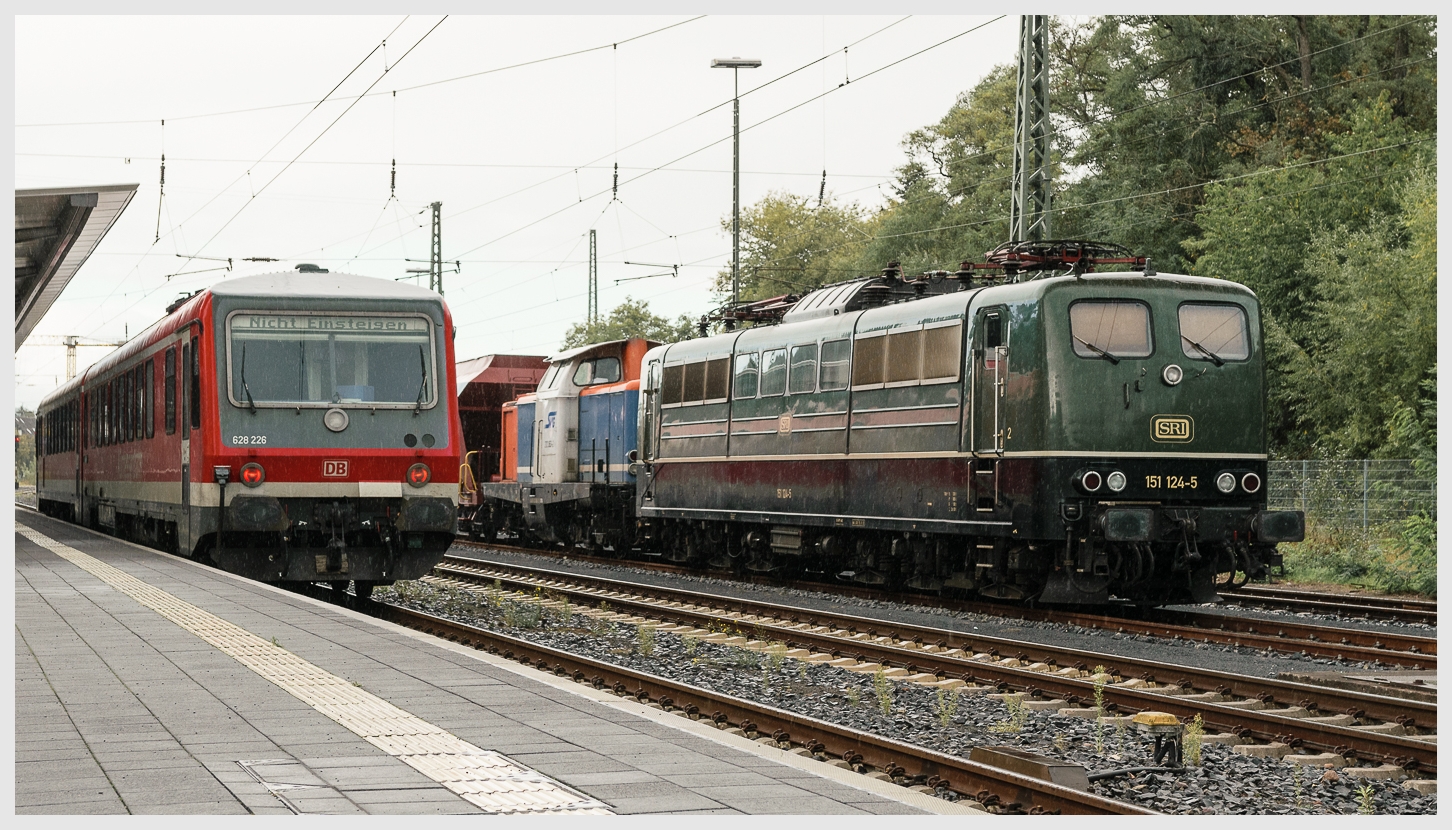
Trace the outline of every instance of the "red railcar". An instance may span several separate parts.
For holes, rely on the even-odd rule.
[[[287,272],[226,280],[173,306],[166,317],[45,399],[38,408],[38,494],[42,511],[265,581],[352,581],[363,596],[379,583],[422,576],[440,559],[454,536],[462,439],[455,394],[452,316],[438,295],[417,287],[348,274]]]

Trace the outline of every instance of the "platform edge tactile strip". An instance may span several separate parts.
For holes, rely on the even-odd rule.
[[[606,804],[575,791],[496,752],[482,749],[316,666],[273,643],[74,548],[18,524],[16,533],[52,552],[196,636],[384,752],[398,759],[485,812],[504,814],[613,814]]]

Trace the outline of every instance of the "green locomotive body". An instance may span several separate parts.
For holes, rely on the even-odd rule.
[[[1301,513],[1266,510],[1265,372],[1259,307],[1254,294],[1240,284],[1198,277],[1117,272],[1068,275],[974,286],[970,280],[913,281],[868,280],[820,289],[797,303],[779,323],[658,347],[643,357],[637,509],[649,544],[684,562],[706,557],[758,571],[813,570],[864,583],[925,589],[960,588],[986,596],[1058,603],[1101,603],[1115,597],[1146,604],[1212,600],[1218,575],[1258,574],[1279,561],[1274,544],[1303,538]]]

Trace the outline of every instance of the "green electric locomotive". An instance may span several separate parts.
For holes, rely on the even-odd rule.
[[[989,597],[1089,605],[1119,599],[1144,604],[1211,601],[1223,581],[1259,574],[1280,561],[1275,544],[1304,538],[1303,514],[1266,509],[1265,355],[1258,302],[1252,291],[1234,282],[1154,272],[1147,262],[1102,245],[1054,242],[1003,247],[988,257],[1003,273],[986,275],[982,266],[906,279],[891,267],[882,276],[822,288],[799,299],[759,304],[756,311],[787,307],[779,322],[653,348],[643,357],[635,486],[641,544],[678,561],[783,574],[816,572],[859,583],[924,590],[958,589]],[[1138,270],[1094,273],[1094,264],[1125,261]]]

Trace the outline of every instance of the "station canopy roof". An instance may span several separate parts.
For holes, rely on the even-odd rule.
[[[15,202],[15,349],[21,346],[135,195],[138,184],[109,185],[17,190]]]

